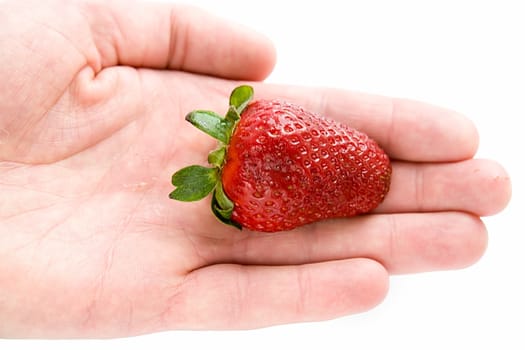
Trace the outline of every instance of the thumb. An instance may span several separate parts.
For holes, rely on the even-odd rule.
[[[160,4],[121,1],[117,2],[89,4],[87,12],[96,44],[100,52],[102,68],[115,65],[181,70],[231,79],[254,80],[264,79],[273,68],[275,61],[275,51],[270,41],[263,36],[249,29],[223,19],[218,18],[198,8],[180,4]]]

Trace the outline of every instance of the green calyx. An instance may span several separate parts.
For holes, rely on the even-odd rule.
[[[230,139],[241,114],[253,98],[253,88],[245,84],[234,89],[230,95],[228,111],[224,117],[212,111],[195,110],[186,115],[185,119],[196,127],[219,141],[218,147],[208,155],[208,162],[212,167],[205,167],[197,165],[188,166],[174,173],[172,177],[172,183],[176,188],[168,195],[171,199],[188,202],[200,200],[208,195],[213,191],[211,206],[212,211],[219,220],[240,229],[240,225],[231,219],[234,204],[227,196],[223,189],[221,178],[221,173]]]

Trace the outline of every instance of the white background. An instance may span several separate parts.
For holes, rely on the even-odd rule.
[[[385,301],[372,311],[327,322],[281,326],[252,331],[210,332],[168,332],[132,338],[102,341],[0,341],[0,349],[91,349],[99,347],[117,349],[197,348],[218,349],[350,349],[475,349],[525,349],[525,239],[522,218],[524,208],[523,168],[525,144],[521,122],[525,117],[525,12],[520,1],[309,1],[269,1],[197,0],[192,2],[218,14],[248,25],[269,36],[278,49],[278,63],[268,82],[332,86],[387,95],[418,99],[458,110],[474,120],[482,137],[478,157],[496,159],[508,169],[513,180],[513,200],[502,214],[484,219],[490,234],[489,248],[481,261],[469,269],[392,277],[390,291]]]

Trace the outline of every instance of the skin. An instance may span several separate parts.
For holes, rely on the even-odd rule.
[[[50,1],[6,1],[0,5],[0,190],[0,337],[120,337],[172,329],[216,329],[249,328],[294,322],[323,320],[368,310],[382,301],[388,290],[388,275],[467,267],[479,259],[485,250],[488,236],[480,217],[502,211],[510,197],[510,180],[504,169],[492,160],[472,160],[479,140],[474,124],[456,112],[417,102],[336,90],[257,84],[270,73],[275,61],[274,47],[262,36],[191,7],[121,2]],[[194,162],[206,163],[207,153],[214,148],[214,141],[184,121],[184,114],[196,108],[223,111],[230,91],[239,81],[252,81],[258,98],[284,98],[362,130],[378,141],[393,158],[392,188],[384,203],[374,213],[356,218],[326,221],[281,234],[242,232],[217,223],[206,202],[184,203],[168,200],[171,173]]]

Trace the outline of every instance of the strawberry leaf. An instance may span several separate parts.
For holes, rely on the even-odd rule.
[[[234,206],[234,203],[228,198],[223,189],[222,185],[223,184],[219,182],[216,187],[215,189],[214,196],[216,200],[219,207],[226,212],[227,212],[228,217],[227,218],[229,219],[233,210]]]
[[[241,85],[233,90],[230,96],[229,105],[235,107],[239,116],[246,107],[252,99],[254,94],[254,91],[252,87],[247,85]]]
[[[225,118],[230,122],[235,125],[240,119],[240,117],[239,113],[236,108],[237,107],[231,106],[230,106],[227,113]]]
[[[214,215],[223,223],[234,227],[240,230],[242,230],[242,226],[238,223],[230,219],[226,218],[226,217],[223,213],[224,211],[217,206],[215,199],[213,199],[211,208]]]
[[[220,183],[218,183],[215,189],[212,200],[211,207],[212,211],[217,218],[222,222],[242,230],[242,226],[238,223],[231,219],[232,214],[234,206],[234,203],[228,198],[224,192]]]
[[[208,163],[215,166],[219,168],[223,165],[226,152],[226,148],[227,147],[223,146],[209,153],[208,158]]]
[[[217,168],[209,168],[197,165],[193,165],[184,168],[176,172],[172,177],[172,184],[177,188],[169,194],[169,198],[184,201],[197,201],[207,196],[216,186],[219,177]]]
[[[215,112],[209,111],[196,110],[189,113],[185,118],[188,121],[193,125],[202,131],[225,144],[228,144],[231,134],[233,126],[232,122],[224,118]]]

